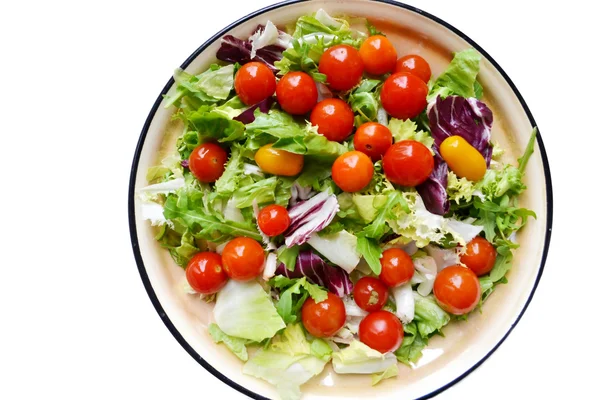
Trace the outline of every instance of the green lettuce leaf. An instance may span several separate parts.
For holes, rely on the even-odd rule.
[[[241,361],[248,361],[248,355],[246,346],[250,341],[246,339],[243,339],[227,335],[215,324],[213,323],[209,325],[208,331],[216,344],[221,343],[225,344],[228,349],[238,357]]]
[[[398,376],[399,372],[397,363],[389,366],[386,370],[380,373],[372,375],[372,380],[371,385],[374,386],[378,384],[382,381],[386,379],[392,378]]]
[[[481,56],[475,49],[470,48],[455,54],[453,59],[447,69],[434,81],[430,83],[430,89],[427,98],[428,102],[433,100],[439,96],[446,97],[450,95],[458,95],[466,98],[473,97],[481,97],[483,93],[483,89],[476,79],[478,73]]]
[[[186,72],[179,68],[175,70],[173,77],[177,85],[176,91],[174,95],[165,97],[166,102],[165,107],[173,105],[179,105],[182,98],[186,96],[192,97],[196,101],[196,105],[212,103],[227,99],[233,87],[234,79],[234,65],[221,66],[213,64],[208,70],[198,75],[193,75]]]
[[[389,231],[387,220],[394,219],[395,217],[394,209],[398,207],[402,208],[405,212],[409,211],[408,205],[401,193],[397,191],[393,191],[388,194],[385,203],[378,211],[377,215],[369,225],[363,230],[363,233],[366,237],[378,240]]]
[[[233,194],[233,200],[237,208],[251,207],[255,200],[258,204],[273,203],[287,206],[289,200],[291,196],[291,188],[293,183],[292,179],[274,176],[270,178],[259,180],[251,184],[241,185]]]
[[[426,347],[428,342],[427,338],[423,338],[419,332],[417,327],[417,323],[414,321],[404,326],[405,335],[400,348],[395,353],[397,360],[409,366],[410,366],[418,361],[422,355],[422,350]]]
[[[242,161],[242,153],[239,145],[235,144],[232,147],[230,155],[225,170],[215,183],[215,190],[221,194],[232,194],[236,189],[238,183],[242,177],[243,164]]]
[[[226,335],[258,342],[272,338],[275,334],[287,326],[277,312],[269,294],[256,281],[242,282],[230,280],[218,294],[213,313],[217,325]]]
[[[414,319],[418,330],[418,334],[422,337],[427,338],[433,334],[441,331],[442,327],[446,325],[450,320],[450,316],[442,309],[438,305],[432,295],[424,297],[414,291],[415,305],[415,315]]]
[[[301,125],[295,121],[291,115],[277,110],[271,110],[268,114],[257,112],[255,115],[255,121],[250,124],[246,125],[246,132],[250,139],[248,146],[251,149],[255,150],[264,145],[270,143],[274,143],[272,147],[282,149],[293,153],[311,156],[316,160],[322,160],[331,162],[344,153],[348,151],[348,146],[340,143],[327,140],[327,138],[317,132],[316,128],[309,125]]]
[[[339,374],[344,374],[348,373],[357,374],[367,374],[380,373],[386,371],[390,366],[398,364],[396,358],[392,353],[383,354],[369,347],[358,340],[353,340],[349,346],[339,351],[333,353],[332,358],[334,371]]]
[[[326,79],[326,75],[319,72],[318,67],[318,63],[325,49],[325,44],[322,38],[312,45],[295,39],[291,41],[293,46],[285,50],[282,54],[282,59],[273,64],[279,70],[279,74],[283,75],[293,71],[302,71],[307,73],[317,82],[325,83]]]
[[[275,337],[267,348],[258,350],[243,367],[243,373],[262,379],[276,386],[278,393],[282,400],[299,400],[301,396],[300,386],[313,377],[322,372],[329,359],[317,357],[312,354],[313,344],[307,340],[300,324],[289,325],[280,335]]]
[[[382,254],[382,250],[377,240],[365,237],[364,234],[359,234],[357,238],[357,252],[364,257],[365,260],[368,264],[373,273],[378,276],[381,272],[381,264],[380,259]]]
[[[296,246],[288,247],[282,246],[277,252],[277,257],[279,261],[284,264],[289,271],[294,271],[300,249],[300,246]]]

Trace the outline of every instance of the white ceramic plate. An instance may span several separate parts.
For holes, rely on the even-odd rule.
[[[552,216],[552,194],[549,165],[540,135],[526,172],[527,192],[521,197],[521,204],[536,211],[538,218],[527,225],[517,238],[522,247],[516,251],[513,267],[508,276],[509,284],[499,286],[483,307],[483,313],[473,313],[467,322],[453,323],[444,329],[445,337],[437,336],[431,339],[420,360],[413,369],[400,364],[400,376],[371,388],[369,376],[336,375],[329,368],[302,387],[305,399],[377,398],[388,399],[430,398],[466,376],[490,356],[508,335],[525,311],[540,279],[550,239]],[[458,30],[436,17],[407,5],[384,0],[376,1],[354,0],[335,1],[331,0],[304,1],[300,0],[276,4],[255,12],[223,29],[196,50],[180,67],[191,73],[203,71],[214,61],[221,37],[228,34],[243,38],[247,37],[257,25],[270,20],[281,26],[294,21],[300,16],[324,8],[328,13],[367,17],[394,42],[399,54],[417,53],[428,59],[435,77],[446,68],[454,52],[473,46],[483,55],[479,79],[484,88],[484,100],[494,113],[492,139],[506,149],[506,161],[514,162],[523,151],[535,122],[524,100],[503,70],[485,51]],[[181,287],[185,271],[174,264],[169,255],[153,238],[155,232],[148,222],[142,219],[135,196],[136,190],[147,185],[145,177],[148,168],[156,164],[163,153],[174,150],[174,140],[182,128],[169,120],[173,109],[166,109],[161,105],[163,95],[174,88],[171,78],[156,101],[144,125],[134,157],[129,192],[129,215],[132,245],[140,274],[152,302],[168,329],[192,357],[222,381],[253,398],[261,399],[277,397],[274,388],[265,382],[242,374],[242,363],[222,345],[215,345],[206,331],[212,317],[211,306],[183,292]]]

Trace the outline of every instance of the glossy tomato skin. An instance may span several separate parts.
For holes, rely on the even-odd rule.
[[[368,122],[359,126],[354,136],[354,145],[355,149],[364,153],[374,161],[380,160],[392,144],[393,138],[389,129],[384,125],[374,122]]]
[[[487,165],[483,155],[461,136],[456,135],[445,138],[440,147],[440,154],[451,170],[460,178],[465,178],[475,182],[481,180],[484,176],[487,170]]]
[[[360,341],[375,350],[384,353],[396,351],[400,346],[403,340],[404,332],[402,324],[398,318],[393,314],[383,310],[374,312],[366,316],[361,322],[359,326],[359,337]]]
[[[394,144],[388,149],[383,158],[383,169],[386,176],[392,183],[402,186],[409,187],[414,187],[426,181],[433,170],[434,166],[434,160],[431,151],[424,145],[418,141],[410,140],[404,140]]]
[[[327,78],[327,84],[332,90],[345,91],[351,89],[360,82],[364,69],[363,63],[359,53],[356,49],[348,45],[341,45],[331,47],[324,52],[319,62],[319,72],[325,74]]]
[[[356,192],[361,190],[368,186],[374,174],[374,167],[370,158],[364,153],[357,151],[350,151],[339,156],[335,161],[332,167],[332,178],[336,185],[345,192]]]
[[[283,110],[293,115],[302,115],[310,112],[317,102],[318,94],[317,88],[313,79],[307,74],[303,72],[289,72],[281,78],[277,84],[276,90],[277,100]]]
[[[401,119],[411,119],[417,117],[426,108],[427,104],[426,98],[428,91],[427,85],[419,78],[411,73],[399,72],[394,74],[387,78],[382,87],[380,98],[383,107],[387,113],[396,118]]]
[[[354,114],[349,105],[340,99],[334,98],[323,100],[315,105],[311,113],[310,118],[311,124],[318,126],[318,132],[326,137],[329,141],[336,141],[340,142],[347,138],[352,132],[354,124]]]
[[[418,55],[406,55],[397,60],[394,71],[394,73],[400,72],[411,73],[416,76],[420,78],[424,83],[428,83],[431,77],[431,71],[430,67],[428,63],[425,59]]]
[[[346,319],[345,307],[343,301],[336,295],[329,292],[327,299],[321,302],[317,303],[310,297],[304,303],[302,309],[302,322],[307,331],[312,335],[320,338],[327,337],[331,337],[341,329],[345,323]]]
[[[223,148],[216,144],[212,143],[204,143],[195,148],[190,155],[189,160],[189,168],[192,173],[200,182],[207,183],[215,182],[223,173],[225,169],[225,164],[227,160],[227,154]]]
[[[379,279],[372,277],[364,277],[359,279],[354,286],[353,293],[354,299],[357,305],[362,309],[368,312],[372,312],[379,311],[386,303],[389,295],[387,286]]]
[[[491,243],[482,237],[477,236],[467,244],[465,253],[461,255],[460,259],[461,263],[465,265],[470,269],[478,276],[485,275],[491,271],[495,263],[497,255],[497,251]]]
[[[289,226],[291,221],[287,209],[279,205],[269,205],[260,210],[257,219],[259,227],[264,234],[271,237],[279,235],[285,232]]]
[[[282,176],[293,176],[297,175],[301,172],[304,165],[304,155],[292,153],[281,149],[273,148],[271,143],[261,147],[255,154],[255,161],[261,169],[263,171],[270,174]]]
[[[245,237],[239,237],[228,242],[224,248],[222,255],[223,266],[228,276],[232,279],[240,281],[246,281],[254,278],[260,275],[264,268],[265,255],[262,246],[256,240]]]
[[[387,37],[380,35],[374,35],[366,39],[361,46],[359,52],[366,72],[375,75],[380,75],[393,71],[396,65],[397,53],[393,45]]]
[[[414,264],[411,257],[402,249],[392,248],[384,251],[380,260],[382,267],[379,279],[390,288],[396,287],[410,281],[414,274]]]
[[[463,315],[472,311],[478,305],[481,295],[481,290],[479,281],[476,274],[468,268],[457,265],[445,268],[438,273],[434,282],[433,293],[440,307],[449,313],[456,315]]]
[[[249,62],[241,67],[236,73],[234,83],[235,91],[243,103],[249,106],[256,104],[270,97],[275,93],[276,87],[276,80],[273,73],[264,63],[258,62]]]
[[[222,266],[222,260],[219,254],[212,252],[202,252],[193,256],[188,263],[186,269],[186,278],[189,284],[196,292],[207,295],[218,292],[227,283],[228,277]]]

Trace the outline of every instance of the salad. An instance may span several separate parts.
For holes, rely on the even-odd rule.
[[[334,18],[322,10],[299,18],[286,32],[268,21],[247,38],[224,36],[216,56],[219,62],[195,76],[178,68],[173,76],[177,87],[163,100],[183,127],[174,150],[146,173],[150,185],[140,190],[144,217],[157,227],[156,239],[185,271],[185,290],[200,301],[215,303],[209,333],[244,362],[243,372],[275,385],[282,399],[299,399],[301,385],[319,374],[330,361],[337,374],[371,374],[373,385],[399,374],[398,362],[414,367],[431,337],[442,333],[444,326],[477,311],[498,285],[506,283],[516,244],[515,235],[535,213],[518,205],[518,197],[526,188],[522,178],[534,146],[536,129],[516,166],[502,161],[503,150],[491,142],[493,113],[483,101],[483,87],[477,80],[481,56],[472,48],[457,52],[443,73],[433,77],[428,62],[417,54],[399,54],[385,34],[362,18]]]

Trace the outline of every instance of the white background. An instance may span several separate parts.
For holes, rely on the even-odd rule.
[[[216,31],[252,11],[272,2],[265,0],[218,0],[129,2],[104,0],[95,2],[37,1],[2,2],[0,9],[0,174],[1,236],[0,245],[0,399],[41,398],[144,398],[149,399],[244,398],[209,374],[184,351],[161,322],[142,287],[130,246],[127,218],[127,195],[130,166],[139,133],[153,102],[174,69]],[[555,397],[592,397],[596,386],[598,315],[598,165],[600,156],[598,120],[600,113],[597,44],[600,33],[597,13],[586,0],[562,2],[484,1],[413,0],[411,4],[434,14],[460,29],[487,50],[512,78],[531,108],[546,142],[554,184],[554,226],[551,249],[541,284],[524,318],[499,350],[467,379],[438,397],[443,399]]]

